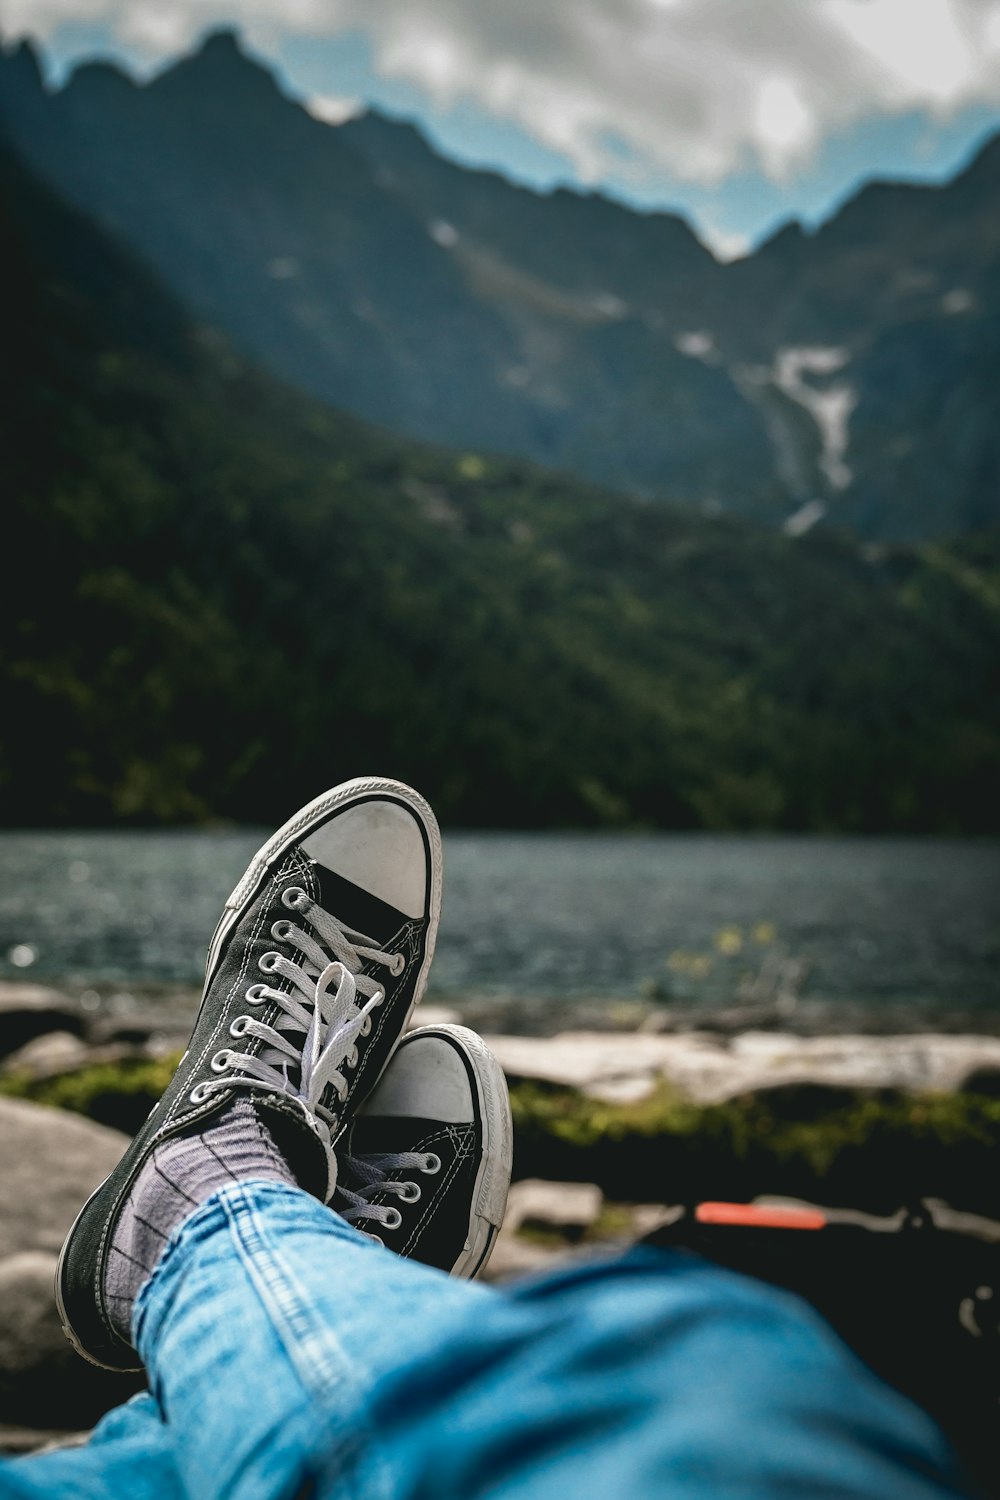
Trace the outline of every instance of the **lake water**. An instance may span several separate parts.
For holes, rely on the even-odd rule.
[[[429,997],[482,1015],[535,1017],[540,1030],[560,1018],[639,1000],[701,1012],[794,989],[801,1013],[850,1018],[860,1012],[954,1024],[970,1014],[994,1029],[1000,1025],[1000,841],[772,836],[457,833],[445,836],[445,911]],[[88,985],[197,984],[218,910],[267,831],[0,833],[0,976]]]

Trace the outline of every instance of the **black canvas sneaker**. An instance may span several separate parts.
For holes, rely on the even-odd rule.
[[[440,835],[431,809],[416,792],[392,780],[361,778],[336,787],[302,809],[260,849],[227,902],[209,949],[203,998],[189,1046],[170,1084],[113,1173],[84,1206],[63,1246],[56,1278],[56,1298],[65,1333],[81,1355],[108,1369],[135,1369],[138,1357],[109,1321],[104,1292],[110,1232],[133,1183],[155,1145],[205,1122],[243,1091],[303,1188],[326,1201],[337,1183],[333,1143],[380,1078],[425,987],[438,925],[442,876]]]
[[[486,1266],[503,1219],[512,1166],[512,1125],[506,1081],[499,1065],[477,1034],[460,1026],[442,1025],[418,1029],[405,1037],[384,1077],[343,1140],[339,1186],[332,1203],[342,1216],[399,1254],[468,1280],[477,1276]]]

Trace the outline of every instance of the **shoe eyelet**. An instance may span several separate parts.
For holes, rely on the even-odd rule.
[[[198,1084],[190,1091],[189,1098],[190,1103],[197,1106],[201,1104],[208,1096],[206,1086],[204,1082]]]
[[[287,888],[282,894],[281,899],[283,905],[287,908],[296,910],[307,903],[308,897],[304,889],[295,886]]]
[[[391,1231],[399,1228],[403,1222],[402,1215],[398,1209],[392,1208],[387,1211],[387,1215],[382,1221],[385,1227]]]
[[[236,1017],[231,1024],[229,1030],[232,1037],[237,1038],[241,1038],[245,1036],[252,1022],[252,1018],[245,1015],[241,1015]]]
[[[357,1047],[353,1045],[345,1060],[345,1067],[349,1070],[353,1070],[358,1066],[359,1058],[359,1053]]]
[[[376,1234],[366,1231],[361,1231],[365,1236],[368,1239],[381,1248],[385,1248],[384,1241]]]
[[[213,1072],[217,1073],[221,1073],[225,1071],[229,1064],[231,1055],[228,1049],[221,1049],[211,1059],[210,1066]]]
[[[262,973],[271,973],[275,971],[279,962],[281,961],[281,955],[272,950],[264,953],[258,961],[258,967]]]
[[[266,986],[259,984],[253,984],[246,992],[244,998],[246,1003],[254,1005],[263,1004],[267,997],[265,992]]]
[[[372,1028],[372,1024],[370,1016],[366,1016],[363,1021],[359,1030],[359,1035],[366,1038],[371,1034]]]
[[[441,1170],[442,1162],[440,1157],[435,1153],[427,1153],[425,1156],[425,1163],[424,1167],[420,1169],[425,1175],[435,1175]]]
[[[406,956],[400,953],[393,954],[389,966],[389,973],[394,977],[401,975],[406,966]]]
[[[286,919],[280,919],[273,923],[271,929],[271,936],[280,942],[287,942],[290,934],[293,929],[293,924]]]
[[[404,1202],[410,1204],[418,1202],[422,1195],[420,1187],[416,1182],[405,1182],[400,1184],[397,1196]]]

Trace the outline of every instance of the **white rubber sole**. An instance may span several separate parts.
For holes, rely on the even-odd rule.
[[[110,1365],[98,1359],[85,1348],[76,1333],[68,1316],[62,1294],[62,1272],[67,1249],[79,1222],[83,1217],[91,1202],[103,1188],[105,1179],[88,1198],[75,1217],[61,1247],[54,1276],[54,1297],[63,1334],[79,1356],[92,1366],[118,1374],[138,1373],[142,1368],[141,1363],[129,1366]]]
[[[466,1245],[449,1273],[457,1278],[474,1279],[486,1268],[504,1219],[513,1163],[513,1129],[506,1078],[497,1060],[477,1033],[459,1025],[441,1024],[427,1029],[435,1033],[448,1035],[457,1041],[471,1061],[483,1131],[483,1153],[474,1189]]]

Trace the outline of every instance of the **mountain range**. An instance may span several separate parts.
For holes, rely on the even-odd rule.
[[[873,184],[813,234],[791,224],[746,260],[720,265],[677,215],[637,212],[601,197],[563,190],[544,195],[442,158],[415,127],[372,112],[335,128],[313,118],[227,31],[143,85],[104,62],[81,66],[56,93],[44,87],[37,57],[27,44],[0,57],[0,126],[33,173],[146,262],[191,320],[221,332],[239,354],[306,395],[404,435],[470,453],[526,458],[641,497],[754,519],[800,534],[819,521],[883,543],[931,540],[987,527],[1000,520],[1000,211],[1000,138],[989,142],[959,178],[942,187]]]
[[[737,516],[613,492],[515,459],[430,446],[363,424],[256,368],[241,342],[199,317],[134,248],[53,190],[0,132],[0,440],[4,542],[4,628],[0,636],[0,824],[170,823],[221,818],[273,822],[328,783],[373,767],[425,789],[446,822],[478,825],[996,830],[995,770],[1000,759],[1000,537],[984,531],[922,548],[862,542],[822,525],[797,538]],[[237,74],[284,114],[269,81],[237,59]],[[304,144],[330,140],[298,110]],[[133,86],[102,72],[103,84],[132,98]],[[131,133],[121,143],[143,156],[147,142]],[[222,219],[204,223],[206,256]],[[243,205],[258,230],[262,204]],[[389,230],[409,222],[397,203]]]

